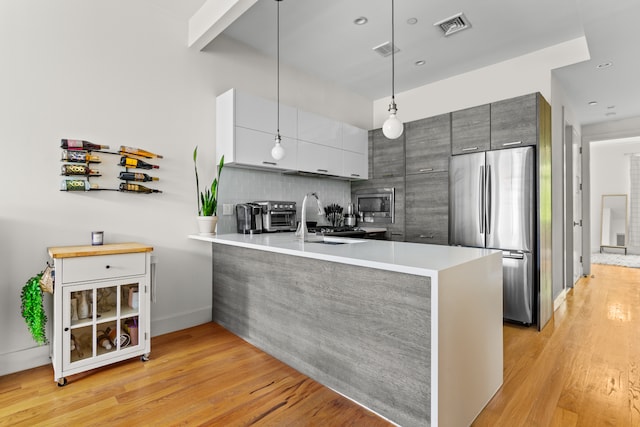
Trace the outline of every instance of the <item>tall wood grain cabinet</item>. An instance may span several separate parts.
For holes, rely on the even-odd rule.
[[[448,171],[451,146],[451,114],[447,113],[437,116],[411,122],[406,124],[406,150],[405,241],[419,243],[440,244],[444,245],[448,244]]]
[[[51,355],[54,371],[54,380],[61,386],[66,385],[68,376],[141,355],[143,361],[147,361],[150,351],[150,258],[153,247],[136,243],[122,243],[109,245],[52,247],[47,250],[54,261],[55,275],[53,318],[53,334]]]
[[[456,155],[489,150],[491,143],[491,104],[482,105],[451,112],[452,130],[451,154]]]
[[[491,148],[492,150],[522,146],[534,146],[538,144],[538,132],[539,128],[538,117],[538,101],[541,96],[539,93],[534,93],[495,102],[491,104]]]
[[[381,129],[376,129],[372,131],[373,135],[373,156],[372,160],[373,166],[373,178],[384,178],[401,177],[405,175],[405,133],[397,139],[392,140],[385,137]]]

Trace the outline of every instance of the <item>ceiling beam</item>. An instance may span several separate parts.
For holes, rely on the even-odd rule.
[[[240,16],[256,3],[259,0],[207,0],[199,10],[189,19],[188,32],[188,47],[202,51],[209,44]]]

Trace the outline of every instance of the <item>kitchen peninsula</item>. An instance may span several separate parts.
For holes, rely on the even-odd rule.
[[[290,233],[252,235],[231,234],[214,236],[193,235],[188,237],[212,243],[213,269],[213,320],[247,341],[314,379],[402,426],[468,426],[503,383],[502,303],[502,261],[500,252],[491,250],[384,241],[334,238],[321,242],[303,242]]]

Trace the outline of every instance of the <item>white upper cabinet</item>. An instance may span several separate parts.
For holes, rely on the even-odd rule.
[[[224,96],[231,92],[235,98],[235,125],[246,128],[273,134],[275,136],[278,124],[277,118],[278,116],[277,112],[278,106],[276,102],[244,93],[232,89],[223,95]],[[292,138],[297,138],[297,111],[295,108],[280,104],[280,135]]]
[[[302,171],[335,176],[342,176],[343,172],[343,152],[341,149],[299,140],[298,143],[298,170]]]
[[[342,148],[342,123],[313,113],[298,110],[298,139],[300,140],[333,147],[336,148]]]
[[[297,159],[297,109],[280,105],[280,128],[285,156],[281,161],[274,160],[270,154],[275,142],[275,134],[277,123],[277,104],[271,101],[238,92],[234,88],[216,97],[216,151],[217,161],[224,154],[225,164],[261,168],[284,170],[295,170]]]
[[[233,88],[217,97],[216,102],[216,150],[217,162],[223,154],[226,165],[265,169],[302,171],[354,179],[368,179],[368,131],[347,124],[280,104],[280,130],[285,157],[278,162],[271,157],[277,123],[277,106],[276,102],[239,92]]]
[[[368,131],[346,123],[342,123],[342,149],[367,155],[368,151]]]
[[[343,150],[343,173],[340,175],[351,179],[368,179],[368,157],[367,153],[359,153]]]
[[[281,143],[285,151],[285,157],[280,160],[275,160],[271,155],[271,151],[274,146],[274,135],[267,133],[241,127],[235,127],[235,134],[236,143],[235,152],[235,163],[250,166],[257,166],[261,168],[292,170],[297,169],[297,142],[294,138],[282,137]],[[225,156],[225,164],[227,161]]]

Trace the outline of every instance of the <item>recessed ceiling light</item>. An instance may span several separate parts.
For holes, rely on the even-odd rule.
[[[416,67],[417,66],[421,66],[425,64],[426,62],[423,60],[419,60],[415,62]]]
[[[407,24],[412,25],[416,24],[418,22],[417,18],[413,17],[407,20]]]
[[[596,101],[590,101],[588,104],[588,105],[593,106],[597,105],[599,103]]]
[[[369,20],[365,17],[357,17],[353,22],[354,24],[359,25],[363,25],[367,23],[368,21]]]
[[[612,66],[614,64],[611,62],[605,62],[597,65],[597,68],[600,69],[608,68]]]
[[[608,116],[612,116],[616,115],[616,112],[608,112],[604,115]]]

